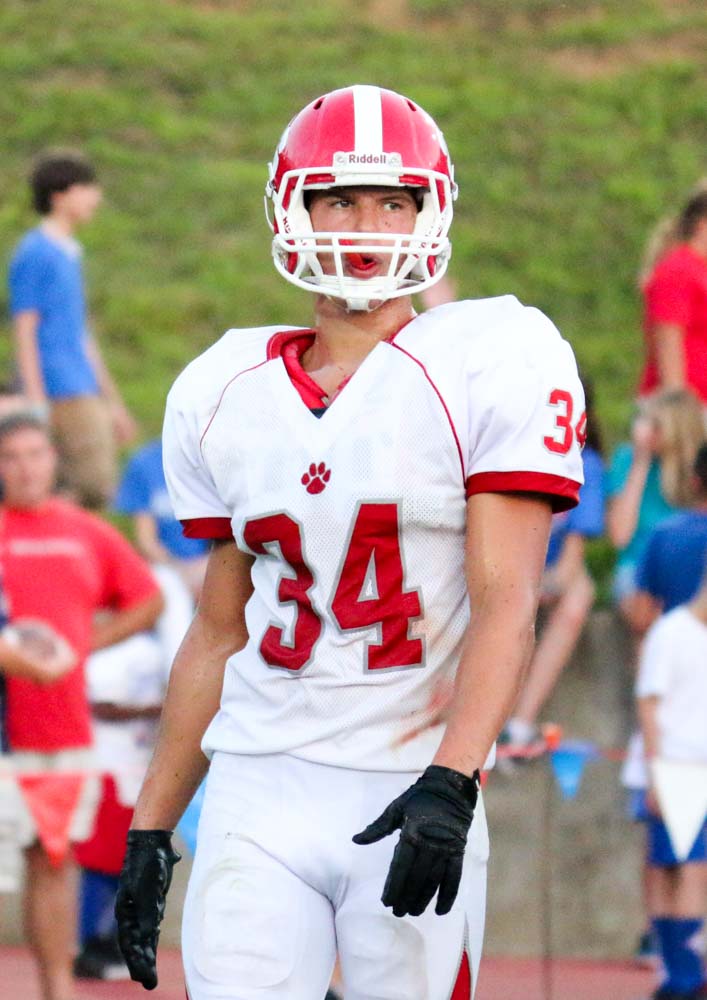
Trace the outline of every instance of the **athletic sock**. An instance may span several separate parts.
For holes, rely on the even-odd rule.
[[[654,930],[659,943],[666,977],[661,985],[667,990],[687,994],[700,988],[705,978],[704,963],[698,947],[704,920],[696,918],[683,918],[661,917],[653,920]]]
[[[80,897],[80,922],[79,933],[82,947],[91,939],[100,938],[110,938],[114,932],[115,922],[113,910],[119,877],[83,868],[81,874]]]
[[[705,977],[704,963],[700,948],[701,937],[704,920],[696,918],[675,918],[675,925],[676,954],[678,970],[678,990],[687,993],[699,989],[703,983]]]

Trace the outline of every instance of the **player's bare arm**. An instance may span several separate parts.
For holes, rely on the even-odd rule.
[[[116,902],[121,947],[133,979],[152,990],[157,984],[156,949],[173,867],[180,857],[171,846],[170,835],[209,766],[200,746],[204,731],[218,709],[226,660],[247,642],[244,609],[250,593],[250,558],[238,550],[233,540],[215,543],[210,556],[199,608],[174,661],[166,697],[157,745],[137,803]]]
[[[496,494],[480,494],[469,498],[466,545],[467,580],[471,611],[471,617],[456,677],[455,687],[445,735],[433,762],[470,775],[481,767],[512,708],[532,653],[535,621],[550,528],[551,508],[547,501],[528,497]]]
[[[535,619],[550,528],[551,506],[546,500],[495,494],[480,494],[469,498],[467,515],[466,560],[471,617],[457,672],[446,732],[435,758],[416,783],[390,804],[380,817],[353,838],[359,846],[373,843],[401,829],[381,898],[397,917],[421,915],[436,895],[435,913],[442,916],[450,911],[460,886],[466,842],[477,801],[480,772],[496,737],[512,708],[532,653]]]
[[[210,555],[201,599],[193,621],[181,645],[173,666],[163,709],[157,745],[136,806],[133,829],[173,829],[207,770],[207,761],[200,749],[200,743],[206,728],[218,709],[226,660],[247,642],[244,608],[252,589],[250,578],[251,558],[239,551],[233,541],[216,542]]]

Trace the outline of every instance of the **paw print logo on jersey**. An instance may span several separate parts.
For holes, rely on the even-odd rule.
[[[326,467],[325,463],[321,462],[319,464],[311,463],[307,472],[302,475],[301,481],[309,494],[319,494],[324,490],[331,477],[331,470]]]

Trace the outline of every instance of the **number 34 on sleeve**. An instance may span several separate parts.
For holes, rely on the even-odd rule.
[[[556,454],[564,455],[568,453],[571,448],[575,437],[581,449],[583,448],[586,440],[586,411],[583,411],[576,423],[573,425],[574,404],[571,392],[561,389],[552,389],[548,399],[548,406],[555,409],[553,434],[543,436],[543,443],[548,450]]]

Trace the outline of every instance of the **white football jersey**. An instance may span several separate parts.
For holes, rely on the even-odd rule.
[[[442,736],[439,709],[449,696],[469,615],[464,566],[466,500],[472,493],[509,491],[548,495],[557,511],[575,505],[582,478],[581,446],[585,431],[583,394],[571,349],[545,315],[508,297],[448,304],[417,316],[391,340],[377,344],[320,418],[311,413],[290,378],[280,355],[283,327],[232,330],[181,373],[168,397],[164,436],[165,471],[174,509],[189,535],[216,538],[233,536],[241,549],[255,556],[252,572],[254,591],[245,610],[249,641],[227,664],[220,710],[204,735],[203,751],[260,754],[283,752],[320,763],[373,770],[420,771],[430,763]]]

